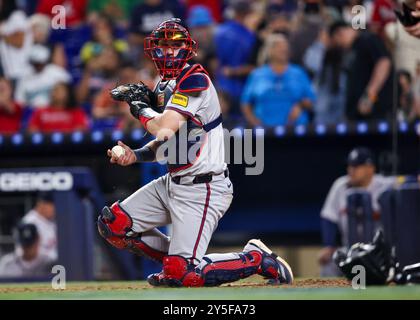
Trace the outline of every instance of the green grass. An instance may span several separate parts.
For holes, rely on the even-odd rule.
[[[143,281],[134,282],[69,282],[65,290],[52,290],[50,284],[0,284],[0,300],[9,299],[83,299],[105,299],[109,300],[124,299],[167,300],[195,300],[199,299],[214,300],[251,300],[309,299],[313,300],[336,299],[350,299],[354,300],[373,299],[420,299],[420,286],[395,286],[369,287],[364,290],[355,290],[350,287],[328,287],[322,288],[300,287],[264,286],[246,286],[250,282],[243,281],[244,286],[219,287],[207,288],[153,288]]]

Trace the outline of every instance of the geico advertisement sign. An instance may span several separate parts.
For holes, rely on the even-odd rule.
[[[20,173],[4,173],[0,174],[0,190],[9,192],[16,191],[50,191],[54,190],[59,191],[65,191],[73,189],[73,177],[71,173],[67,172],[22,172]]]

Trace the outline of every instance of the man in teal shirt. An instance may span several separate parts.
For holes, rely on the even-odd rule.
[[[309,121],[309,114],[315,99],[315,95],[309,78],[305,71],[300,67],[289,63],[289,47],[287,39],[281,35],[272,35],[268,40],[263,52],[267,55],[268,63],[254,70],[250,75],[246,83],[241,99],[242,112],[250,125],[255,126],[262,125],[267,126],[271,126],[295,124],[307,124]]]

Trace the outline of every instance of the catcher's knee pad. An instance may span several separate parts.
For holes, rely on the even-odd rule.
[[[172,255],[168,255],[163,258],[163,269],[164,281],[167,285],[171,286],[200,287],[204,285],[204,280],[201,275],[201,273],[197,270],[195,265],[189,263],[184,257],[180,256]]]
[[[217,286],[225,283],[237,281],[237,280],[246,278],[254,274],[256,274],[260,267],[262,262],[262,254],[258,251],[247,252],[239,253],[239,258],[225,261],[212,261],[207,257],[203,257],[203,261],[200,265],[202,275],[205,281],[204,286]]]
[[[135,254],[148,257],[161,263],[165,253],[154,249],[150,247],[141,240],[141,234],[137,234],[132,231],[132,219],[120,206],[118,202],[116,202],[110,207],[104,207],[100,215],[99,215],[97,223],[99,232],[110,244],[119,249],[126,249]]]
[[[104,207],[101,213],[98,218],[97,224],[99,233],[109,242],[118,248],[125,248],[124,241],[124,237],[131,231],[132,225],[132,220],[130,216],[121,208],[118,202],[116,202],[110,206],[112,207]]]

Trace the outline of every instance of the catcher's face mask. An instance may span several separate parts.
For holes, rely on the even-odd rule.
[[[150,36],[145,38],[144,43],[144,49],[146,56],[152,59],[163,80],[168,80],[176,78],[181,72],[187,61],[196,55],[197,48],[197,44],[191,37],[187,29],[182,26],[179,19],[172,19],[162,23],[154,30],[152,32]]]

